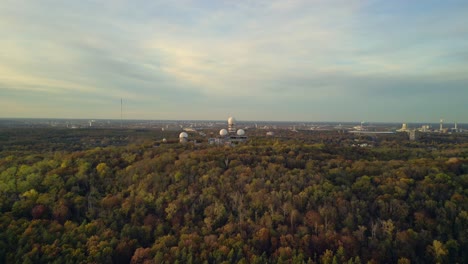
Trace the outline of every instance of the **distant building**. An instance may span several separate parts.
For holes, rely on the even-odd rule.
[[[188,134],[185,132],[181,132],[179,135],[179,142],[182,143],[187,143],[188,141]]]
[[[236,130],[236,126],[234,117],[229,117],[228,122],[228,128],[226,129],[220,129],[218,138],[209,138],[208,140],[209,144],[222,145],[230,145],[235,144],[246,141],[247,140],[247,136],[245,134],[245,130],[241,129]]]
[[[431,131],[431,127],[428,125],[422,125],[421,128],[418,129],[418,131],[423,132],[429,132]]]
[[[411,141],[415,141],[419,140],[420,136],[420,135],[419,131],[415,130],[409,130],[408,133],[410,142]]]
[[[352,128],[356,131],[364,131],[368,130],[364,127],[364,123],[366,122],[362,121],[359,126],[356,126]]]
[[[235,133],[236,131],[236,121],[234,117],[229,117],[228,120],[228,132],[231,133]]]
[[[247,140],[247,136],[245,135],[245,131],[242,129],[238,129],[236,133],[237,134],[232,134],[229,136],[229,140],[231,144],[236,143],[238,143],[243,142]]]
[[[458,133],[462,131],[459,129],[458,128],[458,124],[456,123],[454,123],[454,126],[451,130],[452,133]]]
[[[406,123],[403,123],[401,128],[395,131],[400,132],[408,132],[408,130],[409,132],[408,127]]]

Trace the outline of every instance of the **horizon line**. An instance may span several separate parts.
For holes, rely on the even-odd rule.
[[[205,122],[214,121],[226,121],[223,119],[131,119],[109,118],[71,118],[49,117],[0,117],[0,120],[7,120],[5,119],[14,120],[23,120],[28,119],[35,120],[88,120],[127,121],[201,121]],[[411,121],[332,121],[334,120],[323,121],[287,120],[240,120],[236,118],[236,122],[272,122],[295,123],[359,123],[370,123],[403,124],[440,124],[440,122]],[[461,125],[464,124],[468,124],[468,122],[456,122],[452,121],[448,122],[444,121],[443,124],[457,124]]]

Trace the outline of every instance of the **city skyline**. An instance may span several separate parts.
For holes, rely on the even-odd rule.
[[[438,122],[441,117],[448,122],[468,123],[468,27],[468,3],[461,1],[346,1],[342,0],[286,1],[122,1],[111,2],[6,1],[0,10],[0,29],[3,36],[0,42],[0,118],[77,118],[120,119],[120,99],[124,102],[123,114],[125,119],[172,120],[224,120],[230,113],[240,120],[303,121],[327,121]]]

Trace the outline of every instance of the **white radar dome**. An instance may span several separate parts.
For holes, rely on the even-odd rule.
[[[222,136],[226,136],[228,133],[229,132],[225,129],[221,129],[219,132],[219,135]]]
[[[233,125],[231,124],[235,124],[236,121],[234,117],[229,117],[228,120],[228,124]]]
[[[185,132],[183,132],[179,134],[179,138],[188,138],[188,134]]]
[[[245,131],[243,129],[239,129],[238,131],[237,129],[237,134],[238,136],[242,136],[245,135]]]

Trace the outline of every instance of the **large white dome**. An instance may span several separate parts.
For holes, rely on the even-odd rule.
[[[235,118],[233,117],[229,117],[228,120],[228,124],[231,125],[235,124],[236,122]]]
[[[242,136],[245,135],[245,131],[243,129],[239,129],[238,131],[237,129],[237,134],[238,136]]]
[[[222,136],[226,136],[228,133],[229,132],[225,129],[221,129],[219,132],[219,135]]]
[[[188,134],[186,132],[182,132],[179,134],[179,138],[188,138]]]

